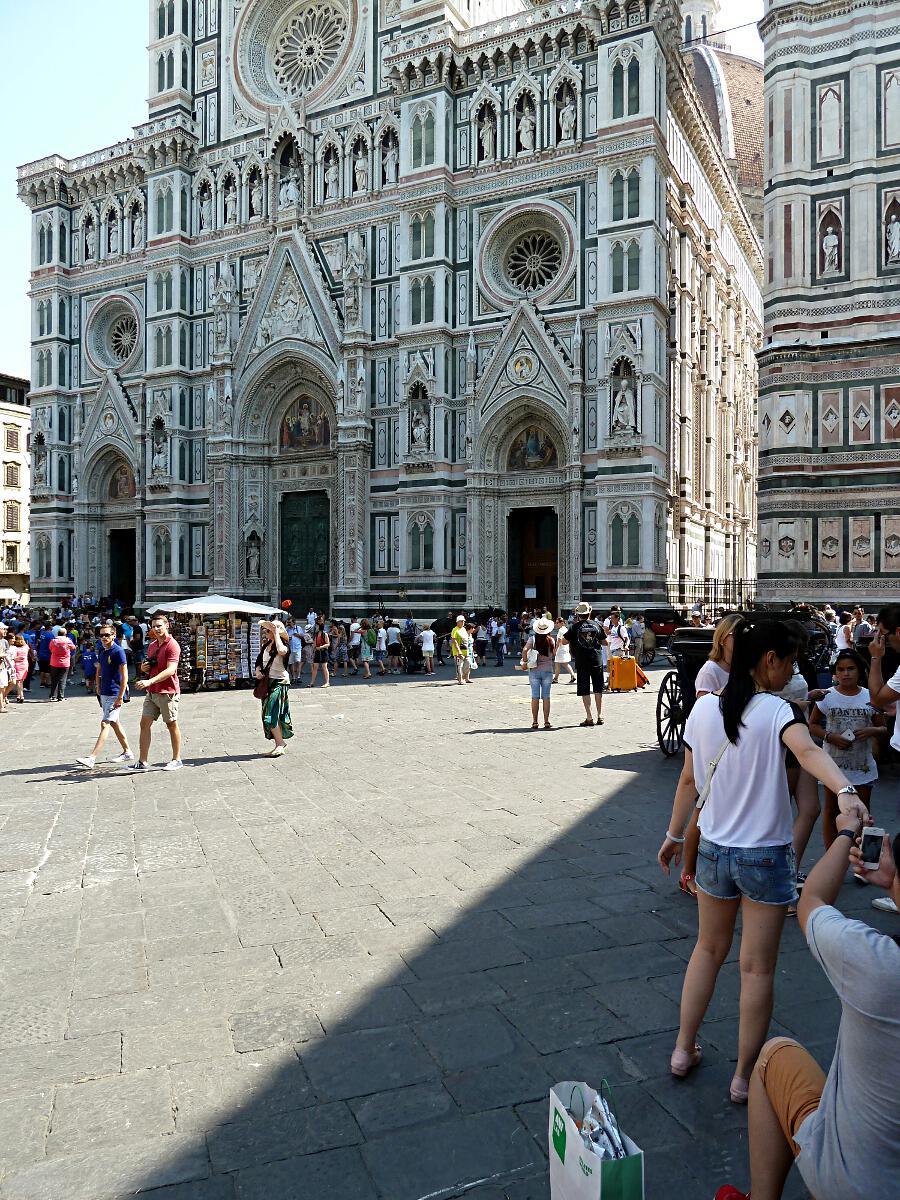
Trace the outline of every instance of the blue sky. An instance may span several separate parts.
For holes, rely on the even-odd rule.
[[[129,135],[133,126],[146,119],[148,0],[0,0],[0,25],[5,53],[0,79],[0,110],[4,114],[0,139],[0,371],[28,377],[30,320],[26,296],[30,266],[30,216],[16,196],[16,168],[53,152],[72,157],[101,149]],[[722,0],[721,29],[761,17],[763,0]],[[735,50],[761,59],[761,47],[753,27],[730,36]]]

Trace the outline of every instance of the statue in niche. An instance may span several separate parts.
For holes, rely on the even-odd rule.
[[[483,115],[478,122],[479,139],[481,150],[481,161],[485,163],[491,163],[495,160],[496,146],[496,132],[493,111],[488,104],[482,111]]]
[[[279,186],[279,192],[278,203],[279,209],[284,209],[289,206],[288,193],[288,176],[283,176],[280,181]]]
[[[636,430],[636,406],[633,382],[630,376],[624,374],[619,377],[618,388],[613,402],[611,428],[613,433],[632,432]]]
[[[518,135],[521,152],[532,152],[535,148],[535,137],[536,123],[531,107],[525,102],[518,119]]]
[[[247,540],[246,562],[248,579],[260,579],[261,555],[259,537],[256,533],[252,533]]]
[[[364,412],[366,405],[366,379],[364,371],[361,367],[356,379],[355,390],[355,403],[357,411]]]
[[[340,191],[340,174],[338,161],[336,152],[332,151],[326,156],[325,163],[325,200],[338,200]]]
[[[35,447],[33,477],[33,486],[37,488],[46,486],[47,482],[47,451],[43,446]]]
[[[822,240],[823,274],[839,273],[840,239],[833,226],[829,225]]]
[[[271,343],[273,331],[273,324],[272,317],[268,314],[264,314],[260,319],[257,331],[255,346],[258,351],[263,349]]]
[[[168,475],[169,468],[168,440],[163,430],[158,430],[153,432],[152,445],[151,474],[156,477]]]
[[[108,252],[111,256],[118,255],[120,250],[120,232],[117,214],[111,214],[108,220]]]
[[[93,221],[88,221],[85,227],[85,256],[86,260],[91,260],[96,257],[97,249],[97,236]]]
[[[263,199],[263,192],[261,180],[258,174],[253,174],[250,189],[250,217],[258,217],[262,215]]]
[[[577,117],[575,104],[571,91],[567,90],[564,95],[564,102],[559,114],[560,138],[561,142],[570,142],[574,140],[575,130]]]
[[[399,149],[395,139],[391,138],[384,144],[383,159],[384,178],[385,184],[392,185],[398,183],[399,159]]]
[[[895,209],[893,215],[889,215],[886,224],[887,261],[891,264],[900,264],[900,220]]]
[[[366,255],[365,244],[361,233],[357,227],[349,232],[347,247],[347,268],[360,277],[365,274],[366,265]]]
[[[199,205],[199,220],[200,232],[204,232],[209,231],[212,227],[212,199],[209,190],[205,190],[201,193]]]
[[[237,191],[236,186],[232,183],[227,184],[224,195],[225,219],[227,225],[232,225],[237,223]]]
[[[415,407],[411,423],[411,442],[413,450],[427,450],[429,439],[428,421],[423,407]]]
[[[369,188],[369,169],[368,156],[364,148],[360,146],[360,149],[354,158],[354,170],[355,192],[362,194],[368,192]]]
[[[133,209],[132,226],[132,247],[135,249],[142,247],[144,240],[144,219],[143,214],[140,208]]]

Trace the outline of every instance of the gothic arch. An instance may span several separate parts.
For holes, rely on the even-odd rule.
[[[301,391],[307,390],[322,404],[334,431],[337,405],[337,394],[333,363],[324,353],[307,343],[288,337],[268,347],[251,361],[241,376],[237,388],[236,436],[275,445],[274,435],[286,410]]]
[[[505,471],[509,451],[515,439],[530,425],[539,425],[553,440],[557,453],[558,467],[552,469],[561,471],[570,458],[571,431],[566,431],[561,414],[527,388],[521,388],[510,394],[502,406],[476,435],[476,443],[473,458],[473,469],[495,473]]]
[[[95,451],[81,464],[80,494],[90,503],[102,504],[114,499],[111,495],[111,487],[117,471],[125,465],[137,483],[138,473],[134,464],[118,447],[98,446]]]

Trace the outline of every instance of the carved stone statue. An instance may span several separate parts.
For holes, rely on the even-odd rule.
[[[136,249],[143,246],[144,238],[144,219],[142,211],[139,208],[134,210],[132,225],[132,247]]]
[[[87,260],[91,260],[96,257],[97,249],[97,233],[92,221],[85,226],[85,256]]]
[[[287,176],[283,176],[280,181],[279,188],[278,203],[279,209],[284,209],[289,206],[288,193],[288,183],[289,181]]]
[[[900,263],[900,220],[895,213],[887,222],[886,229],[887,251],[887,261],[892,264],[896,264]]]
[[[386,184],[396,184],[398,180],[399,158],[399,150],[397,144],[392,138],[385,147],[383,155],[384,177]]]
[[[262,215],[263,205],[263,191],[261,182],[258,175],[254,175],[252,179],[250,190],[250,213],[251,217],[258,217]]]
[[[231,185],[226,188],[224,195],[225,216],[226,224],[235,224],[237,221],[237,191],[235,186]]]
[[[169,464],[168,441],[164,432],[160,430],[154,433],[152,445],[153,451],[151,463],[151,475],[156,476],[163,476],[169,473]]]
[[[34,459],[33,480],[33,487],[38,488],[46,486],[47,480],[47,450],[41,446],[35,449]]]
[[[366,405],[366,379],[364,371],[361,368],[356,379],[354,399],[357,411],[364,412]]]
[[[525,104],[518,119],[518,132],[520,147],[523,152],[533,151],[535,147],[535,135],[536,123],[531,109]]]
[[[286,198],[289,206],[298,205],[301,201],[300,177],[298,168],[292,166],[287,179]]]
[[[495,145],[496,139],[494,121],[490,108],[485,110],[485,115],[478,121],[479,135],[482,152],[481,162],[492,163],[495,157]]]
[[[413,414],[411,425],[411,440],[413,449],[428,449],[428,436],[429,432],[426,417],[422,407],[416,407]]]
[[[840,239],[835,231],[833,226],[829,226],[822,240],[823,262],[823,274],[835,273],[839,272]]]
[[[247,542],[247,576],[251,579],[258,579],[260,575],[261,558],[260,553],[259,538],[252,533]]]
[[[368,192],[369,188],[369,168],[368,157],[364,149],[361,149],[354,159],[354,169],[355,191],[361,194]]]
[[[620,378],[619,389],[614,399],[611,428],[613,432],[627,432],[636,430],[636,409],[633,385],[631,379],[627,376]]]
[[[200,232],[209,231],[212,227],[212,199],[209,191],[205,191],[201,195],[199,207]]]
[[[559,114],[561,141],[566,142],[572,141],[574,137],[577,117],[575,105],[570,94],[567,94],[565,102]]]
[[[119,228],[118,217],[113,214],[108,221],[108,252],[111,256],[120,254],[120,232]]]
[[[339,187],[340,177],[339,166],[336,154],[331,152],[326,159],[325,164],[325,200],[335,200],[339,198]]]

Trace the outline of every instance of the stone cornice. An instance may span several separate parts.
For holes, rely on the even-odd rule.
[[[804,22],[810,24],[815,24],[833,20],[840,17],[852,17],[854,13],[875,8],[896,8],[896,0],[791,0],[791,2],[772,5],[769,10],[758,23],[760,36],[764,40],[779,26]],[[871,33],[867,26],[866,33]]]

